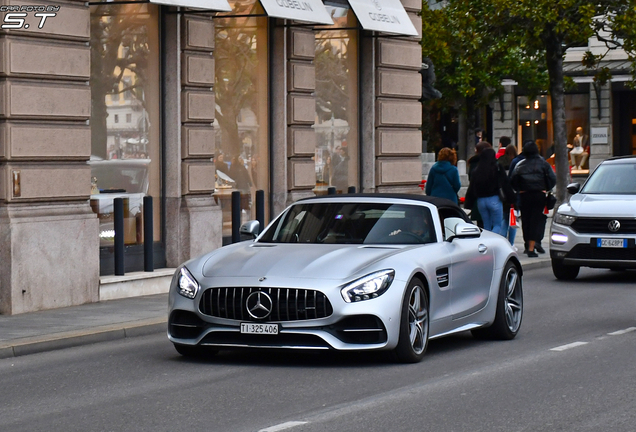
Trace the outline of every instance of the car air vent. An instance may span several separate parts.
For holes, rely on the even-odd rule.
[[[448,267],[444,267],[436,270],[436,274],[438,286],[442,288],[448,286],[449,284],[449,276]]]
[[[328,317],[333,313],[333,308],[325,294],[315,290],[288,288],[227,287],[229,288],[209,288],[203,294],[199,306],[201,313],[212,317],[248,321],[259,321],[247,311],[247,300],[250,294],[259,291],[266,294],[269,300],[262,300],[263,305],[271,311],[261,318],[268,321],[292,321],[316,319]]]

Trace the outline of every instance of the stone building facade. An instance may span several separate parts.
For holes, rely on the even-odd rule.
[[[147,167],[150,186],[141,192],[154,195],[155,268],[174,268],[187,259],[222,246],[228,207],[226,197],[233,184],[220,186],[222,177],[214,163],[220,152],[219,140],[230,142],[219,116],[230,109],[220,110],[220,64],[227,59],[219,54],[227,33],[219,32],[219,13],[144,3],[133,16],[147,20],[142,37],[126,20],[115,21],[113,10],[99,12],[99,6],[71,0],[37,3],[61,7],[40,29],[40,19],[29,12],[23,28],[0,30],[0,314],[14,314],[105,300],[102,290],[109,271],[105,271],[111,256],[107,193],[130,192],[120,186],[105,189],[110,167],[123,166],[122,171]],[[317,151],[316,35],[328,29],[256,13],[258,22],[255,39],[266,51],[261,61],[250,85],[259,86],[260,93],[238,112],[241,151],[233,155],[233,166],[251,169],[251,184],[244,210],[249,219],[254,189],[265,189],[267,220],[299,198],[324,192],[327,182],[317,183],[318,162],[336,141],[333,137],[324,150]],[[421,179],[421,78],[421,50],[418,37],[366,30],[354,21],[355,57],[348,60],[357,66],[349,112],[356,111],[346,127],[358,130],[353,141],[350,134],[338,142],[352,154],[348,181],[361,192],[421,192],[418,185]],[[114,74],[96,74],[95,69],[108,58],[95,56],[111,43],[121,44],[113,48]],[[417,32],[421,32],[420,1],[405,0],[401,2]],[[115,23],[130,34],[134,42],[105,42],[95,37],[95,27],[108,28],[100,37],[117,37]],[[141,213],[126,216],[132,239],[126,253],[134,256]],[[149,51],[124,67],[121,59],[132,58],[140,46]],[[222,19],[229,20],[252,19],[234,11]],[[334,138],[336,121],[323,121]],[[115,75],[114,88],[109,82],[104,99],[102,86]],[[99,165],[106,166],[105,174],[95,175]],[[131,209],[136,196],[127,195]],[[267,115],[253,119],[258,109]],[[142,63],[151,72],[139,73]],[[337,2],[347,13],[348,3]]]

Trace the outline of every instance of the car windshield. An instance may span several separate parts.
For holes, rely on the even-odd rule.
[[[581,191],[581,193],[594,194],[636,194],[636,163],[611,163],[606,164],[601,164],[594,172]]]
[[[430,210],[425,206],[379,203],[335,203],[311,203],[294,205],[273,224],[258,241],[269,243],[314,243],[337,244],[422,244],[436,241]]]

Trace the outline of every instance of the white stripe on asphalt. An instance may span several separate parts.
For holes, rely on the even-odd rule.
[[[261,430],[258,432],[276,432],[295,427],[301,425],[305,424],[308,422],[296,421],[291,421],[289,422],[288,422],[273,426]]]
[[[626,329],[617,331],[615,332],[609,333],[607,334],[612,336],[625,334],[634,331],[636,331],[636,327],[631,327]]]
[[[555,351],[562,351],[580,346],[588,344],[588,342],[575,342],[573,343],[572,343],[553,348],[550,350]]]

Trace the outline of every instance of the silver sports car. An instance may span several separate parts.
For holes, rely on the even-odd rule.
[[[416,362],[422,359],[430,339],[470,330],[477,337],[513,339],[519,331],[523,313],[522,270],[515,251],[503,236],[478,229],[460,208],[448,200],[415,195],[352,194],[325,196],[300,200],[286,209],[255,239],[226,246],[187,262],[176,270],[170,289],[168,337],[180,354],[188,356],[215,353],[218,349],[261,348],[361,350],[392,350],[399,361]],[[253,220],[240,229],[245,233],[257,233],[259,223]]]

